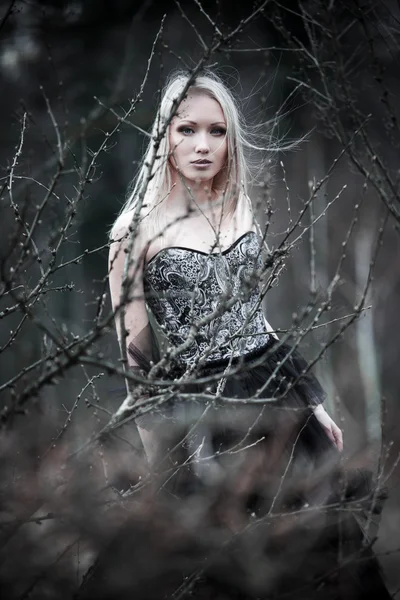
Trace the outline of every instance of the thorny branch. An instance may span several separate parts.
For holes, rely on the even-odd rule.
[[[82,123],[78,136],[69,135],[60,127],[55,104],[42,88],[42,92],[55,145],[51,145],[53,156],[31,174],[24,159],[33,125],[26,110],[21,117],[19,139],[4,181],[13,227],[1,255],[0,319],[5,333],[0,342],[0,354],[7,362],[14,351],[22,356],[17,369],[6,369],[0,383],[5,399],[0,411],[4,438],[18,440],[19,417],[35,415],[36,403],[45,403],[54,389],[57,411],[63,409],[57,427],[38,446],[42,480],[53,480],[44,493],[34,492],[28,504],[2,523],[1,528],[52,521],[72,523],[72,510],[61,510],[64,491],[74,509],[74,469],[90,460],[95,466],[89,499],[98,498],[95,511],[126,510],[126,502],[147,493],[155,481],[163,492],[177,476],[192,468],[213,480],[204,515],[222,489],[230,500],[238,533],[258,528],[262,519],[249,525],[235,504],[244,479],[241,463],[258,479],[264,475],[262,454],[268,446],[267,436],[258,434],[255,424],[244,429],[228,448],[214,450],[200,434],[217,402],[228,408],[277,404],[277,414],[284,411],[277,395],[270,397],[268,390],[276,372],[261,385],[256,395],[245,399],[229,398],[220,384],[216,394],[209,393],[209,385],[219,382],[219,375],[196,377],[190,369],[174,382],[166,381],[160,374],[189,347],[200,328],[237,303],[240,295],[228,287],[215,311],[192,325],[185,343],[165,353],[146,376],[129,370],[125,345],[118,360],[111,360],[101,346],[117,318],[126,337],[125,308],[134,298],[134,284],[140,267],[133,257],[143,201],[156,162],[159,145],[186,92],[198,73],[223,52],[289,55],[292,62],[287,80],[313,107],[317,124],[338,143],[321,179],[312,182],[308,197],[299,204],[286,160],[280,158],[286,219],[283,233],[275,233],[274,206],[268,185],[254,202],[257,227],[263,242],[258,259],[262,258],[262,269],[255,267],[246,292],[260,285],[260,302],[267,299],[309,238],[310,252],[307,270],[300,275],[310,283],[307,297],[289,326],[274,329],[280,336],[280,345],[291,340],[294,352],[318,332],[322,340],[307,369],[319,364],[357,319],[369,310],[367,293],[373,287],[382,250],[392,222],[400,223],[400,177],[385,146],[375,137],[373,126],[380,118],[381,132],[392,148],[398,148],[400,128],[390,80],[382,56],[382,45],[390,53],[398,55],[398,31],[372,25],[359,3],[354,1],[345,13],[340,32],[330,3],[300,2],[295,10],[272,0],[260,4],[227,33],[198,0],[194,3],[213,31],[209,41],[189,12],[176,2],[181,18],[194,32],[203,52],[190,71],[189,83],[176,101],[168,120],[161,125],[125,243],[126,259],[119,306],[115,312],[108,309],[106,274],[98,284],[89,325],[65,323],[54,308],[56,294],[81,294],[81,283],[74,283],[74,272],[109,249],[108,243],[71,251],[77,239],[77,223],[91,185],[100,177],[100,166],[124,127],[149,135],[134,119],[154,67],[158,46],[175,55],[163,38],[167,16],[163,17],[153,43],[138,93],[130,99],[127,109],[120,106],[124,80],[121,73],[109,100],[99,99]],[[179,406],[196,399],[207,407],[179,438],[173,439],[152,473],[144,472],[135,447],[126,431],[136,419],[168,408],[172,398]],[[354,290],[350,300],[337,309],[355,236],[359,235],[367,190],[385,207],[383,219],[372,222],[376,242],[363,288]],[[269,500],[268,519],[305,518],[322,507],[303,506],[298,510],[286,510],[284,504],[290,492],[290,477],[298,436],[294,440]],[[318,249],[314,233],[322,221],[338,218],[347,225],[340,230],[340,246],[333,246],[328,288],[318,291]],[[372,526],[382,486],[394,472],[400,459],[391,457],[393,442],[389,442],[383,454],[366,517],[365,546],[370,543],[367,534]],[[380,115],[361,104],[353,78],[357,68],[366,67],[362,54],[367,48],[373,84],[381,96]],[[129,394],[124,402],[112,410],[97,387],[106,374],[125,381]],[[280,35],[275,43],[242,47],[245,29],[258,19]],[[95,149],[86,138],[89,131],[105,113],[113,122]],[[348,160],[361,177],[354,195],[349,184],[335,181]],[[135,466],[120,463],[121,455],[108,448],[117,440],[135,452]],[[86,405],[93,427],[83,428],[84,436],[72,436],[72,429],[82,413],[82,404]],[[41,351],[27,358],[22,351],[33,331],[41,343]],[[238,480],[237,490],[232,491],[221,463],[232,460]],[[326,511],[364,511],[356,503],[343,506],[342,498],[325,507]],[[184,389],[190,381],[203,385],[205,392],[197,396]],[[196,573],[175,594],[181,598],[196,581]],[[229,374],[242,375],[247,367],[240,363],[229,365]],[[70,538],[70,529],[64,555],[70,554],[81,538]],[[288,13],[301,27],[301,33],[288,28]],[[348,35],[361,35],[359,44],[349,49]],[[71,176],[76,176],[73,195],[63,183]],[[20,492],[14,479],[9,489],[10,498]],[[217,556],[234,541],[235,536],[214,551]],[[76,366],[84,369],[84,383],[75,376]],[[204,359],[218,347],[217,340],[212,340]],[[14,5],[12,1],[0,25],[0,32]],[[34,185],[34,201],[22,195]],[[319,197],[325,186],[329,191],[322,206]],[[269,353],[254,360],[254,366],[262,365]],[[29,595],[43,574],[24,590]],[[253,494],[253,478],[243,492]],[[178,454],[185,443],[189,452],[183,457]],[[243,331],[237,331],[231,340],[243,338]],[[154,391],[149,397],[144,393],[149,385]],[[163,472],[163,481],[157,480],[158,472]],[[91,388],[92,399],[84,398]],[[290,351],[283,361],[291,361]],[[197,447],[192,440],[202,438]]]

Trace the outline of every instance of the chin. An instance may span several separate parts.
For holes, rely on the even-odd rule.
[[[203,183],[208,181],[212,182],[215,175],[214,174],[206,173],[200,173],[195,175],[194,177],[192,172],[190,173],[182,173],[183,176],[188,183]]]
[[[195,173],[191,172],[191,178],[194,179],[202,181],[212,180],[217,175],[219,171],[215,169],[211,169],[213,170],[196,171]]]

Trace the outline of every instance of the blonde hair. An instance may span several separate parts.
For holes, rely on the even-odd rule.
[[[248,201],[248,185],[250,180],[249,157],[245,157],[245,150],[266,150],[251,143],[245,133],[243,118],[233,94],[215,73],[207,71],[206,73],[195,77],[191,82],[190,75],[180,72],[173,74],[169,79],[162,93],[162,99],[152,128],[151,137],[139,171],[130,186],[127,199],[120,212],[120,216],[136,208],[140,197],[146,214],[143,224],[150,238],[159,234],[165,225],[166,219],[164,208],[166,199],[170,193],[172,184],[170,157],[171,151],[168,132],[168,126],[178,107],[178,101],[183,99],[185,89],[203,93],[216,100],[220,105],[225,117],[227,129],[227,161],[222,173],[216,176],[213,181],[214,191],[223,191],[223,200],[226,216],[232,215]],[[117,225],[118,217],[111,232],[111,236]]]

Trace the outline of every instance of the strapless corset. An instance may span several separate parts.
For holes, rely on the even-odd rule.
[[[187,365],[199,361],[206,363],[247,354],[265,347],[270,340],[264,320],[258,283],[262,260],[258,238],[256,232],[250,231],[244,234],[231,246],[223,252],[210,254],[183,247],[168,247],[158,252],[144,268],[143,281],[147,306],[173,349],[178,349],[177,360]]]

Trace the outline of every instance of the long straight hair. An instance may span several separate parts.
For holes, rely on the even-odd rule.
[[[136,208],[140,194],[143,198],[142,204],[145,216],[141,225],[146,231],[148,240],[160,234],[166,225],[165,201],[171,191],[172,185],[172,167],[169,159],[171,154],[168,131],[164,124],[170,123],[172,115],[176,114],[177,103],[189,81],[190,75],[180,72],[171,75],[162,93],[161,102],[152,129],[150,140],[137,175],[129,186],[127,198],[118,216],[120,216]],[[222,195],[225,217],[242,211],[248,201],[248,187],[250,178],[249,157],[245,156],[245,150],[267,150],[257,146],[249,141],[241,112],[232,93],[218,76],[210,71],[205,74],[196,76],[189,86],[189,90],[203,93],[216,100],[221,107],[226,121],[227,131],[227,156],[226,165],[214,179],[212,192]],[[118,217],[112,229],[111,236],[117,225]],[[160,133],[164,132],[160,140]]]

